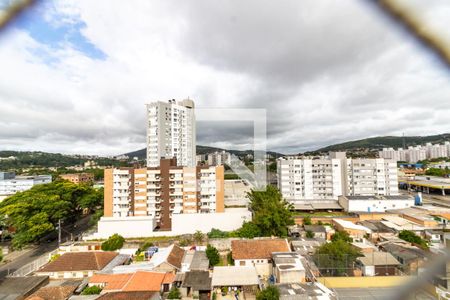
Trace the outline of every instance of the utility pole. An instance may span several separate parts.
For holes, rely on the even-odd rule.
[[[61,243],[61,219],[59,219],[58,222],[58,247]]]

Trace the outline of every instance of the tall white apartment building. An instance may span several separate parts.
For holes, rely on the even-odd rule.
[[[222,151],[220,152],[217,151],[213,153],[209,153],[207,156],[208,165],[212,165],[214,166],[226,164],[231,164],[231,154],[225,151]]]
[[[312,158],[281,158],[277,160],[278,182],[278,186],[284,198],[292,202],[308,200],[337,200],[340,195],[394,195],[398,194],[398,183],[396,162],[392,160],[382,159],[347,159],[344,152],[333,152],[328,157]]]
[[[50,183],[53,181],[51,175],[46,175],[24,176],[16,176],[14,172],[0,172],[0,202],[7,197],[19,192],[25,191],[32,188],[35,185]]]
[[[450,142],[446,142],[443,144],[434,144],[428,143],[423,146],[411,146],[406,149],[398,148],[396,151],[392,148],[383,148],[379,153],[379,158],[393,159],[399,161],[407,161],[410,163],[415,163],[422,160],[429,159],[444,157],[450,157]]]
[[[196,163],[196,128],[194,108],[194,102],[189,99],[180,101],[170,100],[167,102],[158,101],[147,104],[147,164],[148,167],[158,167],[161,158],[176,158],[179,166],[195,167]]]

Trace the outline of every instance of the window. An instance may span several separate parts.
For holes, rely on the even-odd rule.
[[[245,266],[245,261],[240,261],[239,264],[241,266]]]

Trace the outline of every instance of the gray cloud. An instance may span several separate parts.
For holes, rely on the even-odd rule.
[[[96,60],[68,45],[64,49],[54,52],[27,32],[18,29],[2,38],[10,43],[0,45],[0,65],[7,71],[0,73],[0,142],[2,148],[109,154],[115,154],[142,148],[145,144],[145,102],[191,96],[199,107],[266,108],[267,112],[268,149],[289,153],[315,149],[333,143],[384,134],[436,134],[450,131],[447,120],[450,113],[450,94],[449,75],[430,54],[371,6],[359,1],[273,1],[263,0],[214,2],[205,0],[188,1],[143,1],[125,5],[119,1],[67,1],[54,2],[41,12],[49,22],[83,23],[82,35],[106,55],[105,60]],[[252,126],[245,122],[231,123],[197,124],[197,143],[233,149],[246,149],[252,146]],[[450,16],[450,5],[433,0],[425,7],[418,1],[406,2],[420,9],[424,22],[450,40],[443,26]],[[57,62],[49,66],[37,53],[44,53]]]

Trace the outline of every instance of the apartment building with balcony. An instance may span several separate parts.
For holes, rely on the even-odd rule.
[[[294,204],[307,201],[328,200],[336,201],[340,195],[359,195],[363,196],[376,195],[398,195],[398,183],[396,162],[392,160],[382,159],[356,159],[346,158],[345,152],[332,152],[329,156],[317,157],[285,157],[277,160],[278,186],[283,197]]]
[[[158,101],[147,104],[147,167],[158,167],[161,158],[170,158],[175,157],[179,166],[195,167],[196,163],[196,129],[194,109],[194,101],[188,99],[180,101],[170,100],[168,102]]]
[[[399,148],[396,150],[393,148],[383,148],[379,153],[379,157],[382,158],[391,159],[399,161],[406,161],[411,163],[415,163],[422,160],[428,159],[432,159],[444,157],[450,157],[450,142],[447,141],[443,144],[437,144],[427,143],[426,145],[412,146],[408,147],[407,149]]]
[[[217,213],[224,212],[224,166],[208,166],[186,167],[177,166],[176,159],[161,159],[159,167],[106,169],[104,178],[105,190],[104,203],[105,217],[153,217],[156,225],[160,230],[172,230],[172,214]]]

